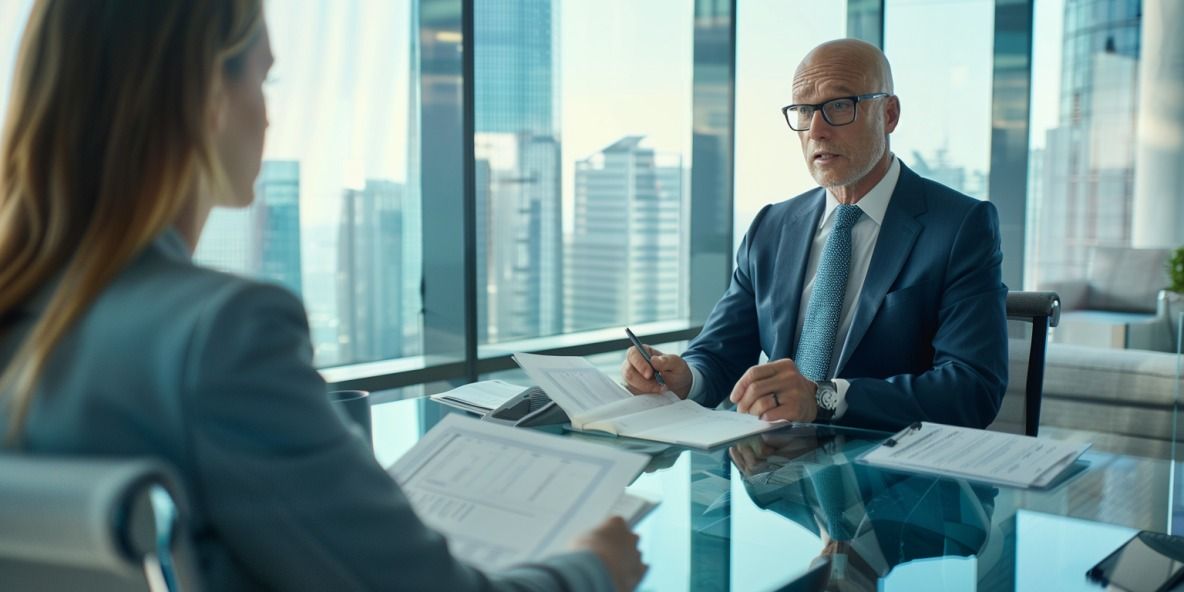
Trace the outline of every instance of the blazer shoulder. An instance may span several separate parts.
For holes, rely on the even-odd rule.
[[[116,309],[132,307],[126,313],[161,322],[161,326],[166,326],[181,330],[185,326],[200,325],[219,315],[239,311],[239,315],[269,313],[304,315],[303,305],[297,296],[286,288],[277,284],[245,278],[237,275],[203,267],[185,259],[178,259],[150,250],[142,255],[120,275],[107,292],[108,303]]]
[[[928,209],[943,214],[951,215],[961,218],[977,208],[982,209],[994,210],[995,206],[991,202],[974,198],[934,180],[923,177],[909,171],[910,175],[914,178],[914,182],[922,188],[922,192],[926,198]]]

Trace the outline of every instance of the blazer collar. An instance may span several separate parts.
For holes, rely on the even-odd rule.
[[[128,265],[132,265],[149,251],[158,253],[169,259],[180,261],[191,261],[191,255],[187,244],[175,228],[169,227],[154,239],[144,251],[137,255],[133,256]],[[63,272],[59,271],[48,281],[20,308],[28,314],[39,315],[44,312],[63,278]]]
[[[886,294],[903,267],[923,226],[918,219],[927,209],[924,187],[919,176],[901,163],[900,175],[884,216],[873,254],[852,322],[851,328],[841,352],[836,374],[840,375],[846,363],[863,338],[882,303]]]

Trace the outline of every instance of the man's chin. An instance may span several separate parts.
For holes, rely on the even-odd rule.
[[[810,167],[810,173],[814,180],[822,187],[828,189],[845,185],[846,179],[836,171],[819,171],[814,167]]]

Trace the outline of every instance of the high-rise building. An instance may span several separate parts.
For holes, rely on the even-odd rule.
[[[475,64],[476,157],[489,165],[481,190],[487,190],[485,237],[485,284],[478,289],[487,293],[480,301],[484,337],[494,342],[559,333],[562,329],[563,269],[559,121],[557,108],[556,41],[557,14],[553,0],[490,0],[477,3],[474,24]]]
[[[1090,246],[1130,246],[1132,225],[1138,66],[1140,50],[1141,0],[1117,0],[1107,3],[1103,11],[1095,1],[1065,0],[1061,97],[1058,126],[1047,131],[1037,193],[1041,200],[1033,226],[1035,251],[1031,252],[1028,279],[1031,284],[1084,276]]]
[[[263,162],[260,174],[255,184],[255,199],[249,207],[240,209],[216,208],[212,211],[203,230],[202,238],[195,253],[195,260],[211,267],[260,279],[272,280],[286,286],[298,295],[302,293],[300,210],[300,169],[298,161],[284,160],[268,160]]]
[[[630,136],[620,140],[592,156],[576,163],[575,176],[574,225],[568,253],[566,330],[575,331],[676,318],[681,312],[683,268],[680,255],[683,171],[678,157],[669,157],[670,163],[659,163],[666,157],[640,145],[642,136]]]
[[[338,242],[338,315],[339,359],[343,364],[401,357],[404,351],[403,316],[403,276],[401,272],[403,249],[403,185],[385,180],[367,180],[363,189],[346,189],[343,195]]]
[[[279,282],[298,294],[302,294],[302,283],[300,229],[300,169],[298,161],[286,160],[264,161],[255,189],[255,202],[259,208],[259,225],[263,231],[262,251],[259,276]]]

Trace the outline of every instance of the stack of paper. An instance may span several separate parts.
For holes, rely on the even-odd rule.
[[[432,400],[470,412],[483,415],[499,407],[516,396],[531,388],[513,384],[498,380],[487,380],[464,385],[455,389],[442,393],[431,395]]]

